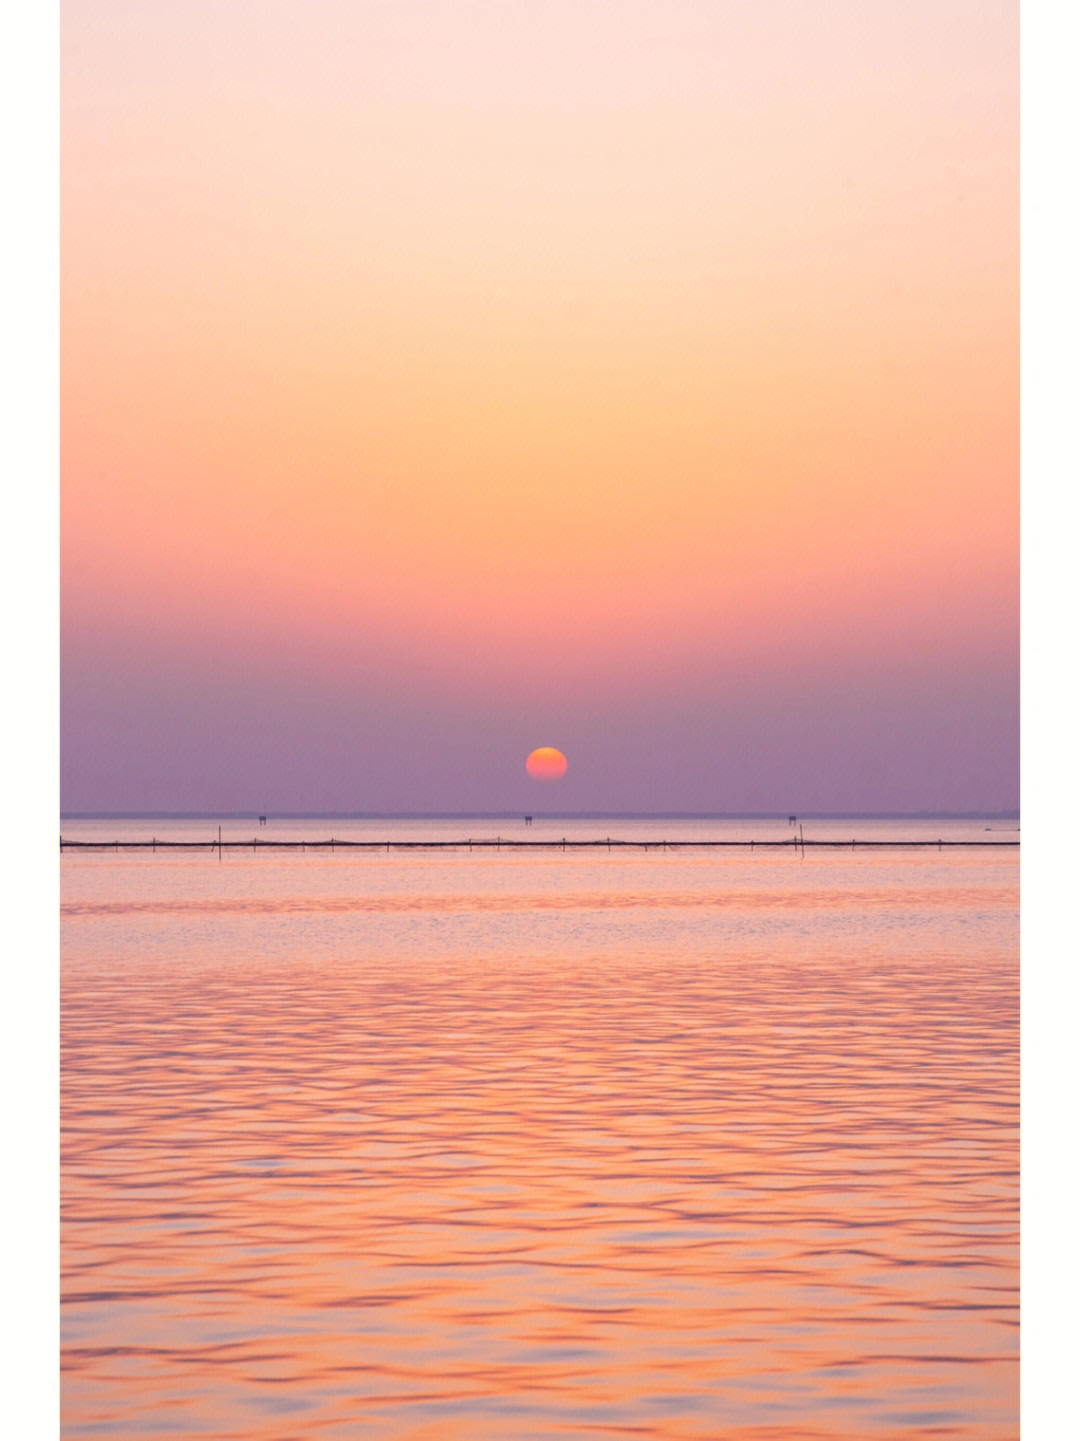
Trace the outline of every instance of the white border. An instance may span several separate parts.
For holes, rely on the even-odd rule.
[[[1080,841],[1073,838],[1080,808],[1078,655],[1080,651],[1080,588],[1077,415],[1080,404],[1080,368],[1077,363],[1080,143],[1080,102],[1076,79],[1080,48],[1080,19],[1073,7],[1026,4],[1021,15],[1022,547],[1022,1042],[1021,1432],[1030,1441],[1068,1434],[1075,1421],[1075,1317],[1080,1255],[1078,1220],[1080,1107],[1080,965],[1074,904],[1080,889]]]
[[[5,1434],[27,1438],[52,1437],[59,1433],[59,1168],[58,924],[59,688],[59,487],[59,18],[50,6],[6,6],[0,33],[3,65],[0,93],[3,170],[2,282],[0,320],[0,395],[3,520],[0,524],[3,646],[2,796],[3,986],[0,1052],[3,1122],[3,1174],[0,1178],[0,1219],[3,1241],[0,1275],[0,1388]]]

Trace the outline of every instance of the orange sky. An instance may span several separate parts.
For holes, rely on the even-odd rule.
[[[130,674],[166,681],[196,651],[211,683],[241,647],[254,667],[301,654],[307,680],[338,698],[352,667],[386,698],[419,673],[436,688],[431,711],[513,693],[525,723],[542,687],[552,718],[576,734],[585,675],[655,694],[655,716],[719,667],[744,678],[818,674],[823,698],[889,655],[947,678],[975,663],[998,730],[993,791],[1015,801],[1018,370],[1016,7],[696,4],[386,4],[138,6],[68,0],[64,13],[62,415],[66,806],[111,806],[93,778]],[[376,736],[395,775],[403,768],[389,699]],[[155,777],[150,766],[135,788],[152,808]],[[180,809],[181,777],[161,781]],[[639,724],[641,705],[610,723]]]

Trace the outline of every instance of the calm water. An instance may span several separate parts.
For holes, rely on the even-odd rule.
[[[62,856],[62,1410],[64,1437],[388,1438],[1009,1438],[1017,1436],[1017,851],[924,851],[494,851],[305,853],[67,852]],[[789,833],[786,823],[536,822],[528,834],[652,836]],[[449,835],[450,822],[228,822],[225,837]],[[64,836],[215,835],[217,822],[64,822]],[[804,822],[807,835],[898,834],[899,822]],[[985,823],[906,822],[927,837],[986,839]],[[526,835],[520,822],[463,822],[471,835]]]

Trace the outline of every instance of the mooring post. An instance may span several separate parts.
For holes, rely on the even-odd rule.
[[[218,840],[219,860],[219,864],[222,859],[222,848],[221,827],[219,823],[218,830]]]

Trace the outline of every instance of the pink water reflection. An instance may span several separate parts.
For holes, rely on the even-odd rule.
[[[940,862],[821,863],[816,884],[782,892],[769,861],[654,870],[651,890],[639,862],[567,861],[533,885],[515,860],[497,885],[486,870],[455,892],[443,871],[389,887],[390,916],[380,913],[376,873],[275,865],[208,896],[205,872],[166,858],[133,876],[65,868],[63,1004],[63,1436],[286,1438],[805,1438],[946,1436],[1001,1441],[1017,1434],[1017,1005],[1015,861],[957,855]],[[402,900],[451,933],[424,954],[394,944]],[[598,896],[627,915],[618,948],[596,945]],[[299,944],[312,924],[342,927],[328,953]],[[453,929],[477,911],[482,945],[455,948]],[[195,931],[177,925],[184,900],[202,911]],[[863,916],[842,945],[835,917]],[[533,904],[549,891],[579,904]]]

